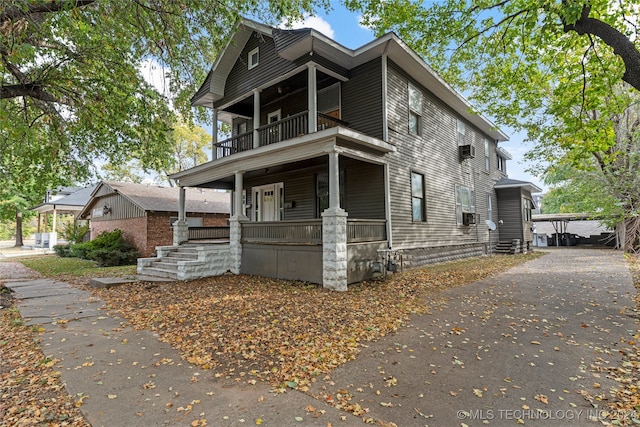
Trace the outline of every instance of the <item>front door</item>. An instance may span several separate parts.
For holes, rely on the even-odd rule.
[[[283,183],[276,183],[253,188],[254,210],[254,221],[278,221],[283,219],[284,195],[284,190]]]

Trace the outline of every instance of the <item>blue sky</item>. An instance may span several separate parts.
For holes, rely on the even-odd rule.
[[[311,27],[330,37],[348,48],[355,49],[374,39],[373,31],[359,25],[359,15],[346,10],[341,4],[332,5],[332,10],[327,13],[321,12],[316,16],[310,16],[303,22],[297,22],[292,24],[294,28]],[[517,133],[512,129],[503,128],[504,132],[510,137],[510,141],[499,144],[514,157],[507,164],[507,170],[509,178],[532,182],[546,191],[546,186],[537,178],[524,171],[529,166],[524,159],[524,155],[533,145],[523,143],[524,135]]]

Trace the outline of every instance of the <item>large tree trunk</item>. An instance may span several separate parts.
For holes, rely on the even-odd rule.
[[[623,248],[625,252],[637,254],[640,253],[640,216],[634,216],[636,217],[626,218],[623,224],[624,228],[624,233]]]
[[[18,211],[16,213],[16,240],[15,247],[22,247],[23,245],[22,228],[22,212]]]

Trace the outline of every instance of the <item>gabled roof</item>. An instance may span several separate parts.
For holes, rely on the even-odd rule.
[[[506,178],[502,178],[494,184],[494,189],[520,188],[522,188],[532,193],[538,193],[542,192],[542,189],[530,182]]]
[[[166,187],[153,185],[108,181],[101,181],[91,195],[91,199],[79,216],[85,216],[89,214],[93,205],[101,198],[100,194],[105,192],[109,194],[117,193],[145,211],[160,212],[177,212],[178,208],[179,192],[179,187]],[[187,188],[185,203],[187,213],[213,213],[230,214],[230,193],[201,188]]]
[[[309,28],[292,30],[277,29],[243,18],[236,26],[236,31],[225,49],[215,62],[204,83],[191,100],[193,106],[212,106],[214,102],[223,98],[225,85],[228,75],[253,31],[274,39],[277,56],[292,61],[305,55],[314,53],[347,69],[351,69],[386,54],[389,58],[400,66],[410,75],[467,120],[497,141],[505,141],[509,138],[489,120],[478,113],[467,100],[439,76],[422,58],[394,33],[388,33],[354,50],[345,47],[314,29]]]
[[[43,203],[31,209],[37,211],[40,213],[50,212],[54,210],[61,213],[76,213],[82,210],[90,199],[92,193],[96,186],[90,186],[85,188],[73,187],[64,187],[67,189],[75,189],[67,195],[61,198],[48,202]]]

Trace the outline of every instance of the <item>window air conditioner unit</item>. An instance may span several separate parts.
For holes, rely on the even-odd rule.
[[[461,160],[467,159],[471,159],[475,157],[475,147],[472,145],[460,145],[459,148],[459,156]]]
[[[476,217],[474,213],[470,213],[467,212],[463,213],[463,223],[464,225],[468,225],[475,224],[476,222]]]

